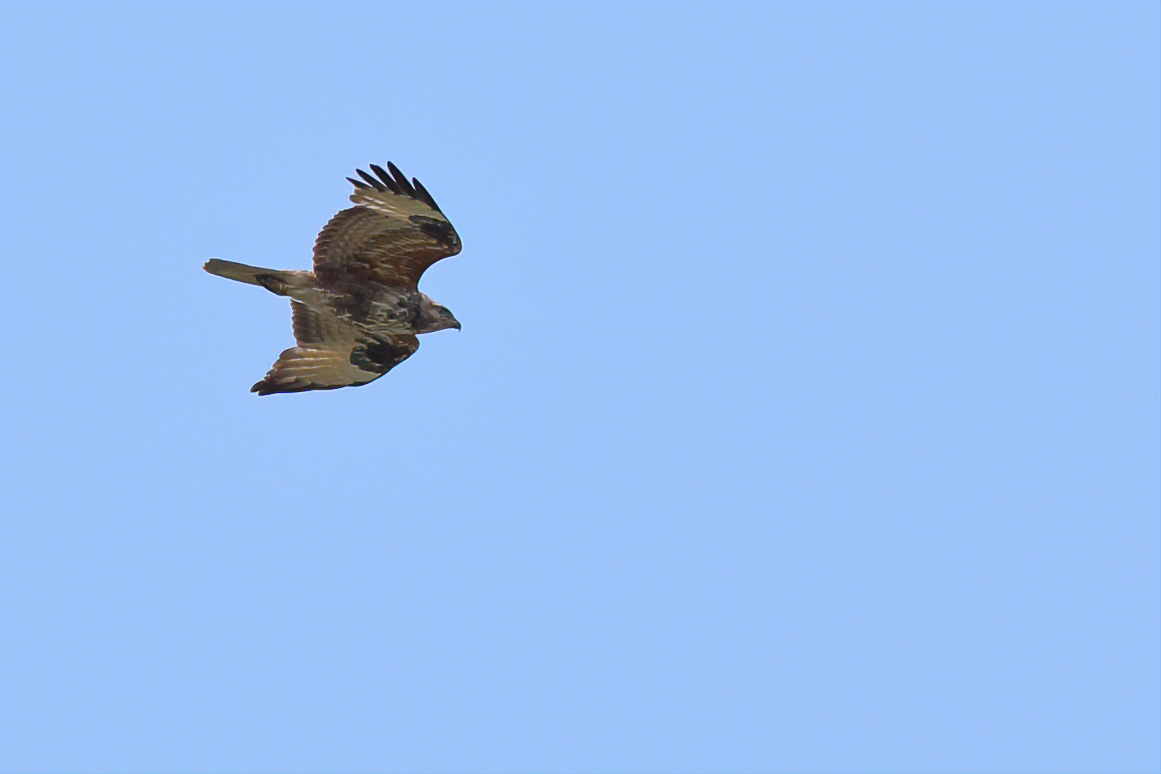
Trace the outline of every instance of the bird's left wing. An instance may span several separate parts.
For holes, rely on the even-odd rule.
[[[433,198],[417,179],[409,180],[390,162],[387,170],[372,164],[373,175],[360,169],[356,171],[362,180],[347,178],[356,187],[350,198],[357,206],[340,211],[327,224],[317,238],[314,253],[314,271],[322,284],[335,287],[351,282],[373,282],[388,286],[414,290],[423,272],[432,264],[461,250],[460,238]]]
[[[415,352],[420,344],[415,335],[370,336],[332,314],[314,309],[296,300],[291,300],[293,327],[297,345],[284,351],[264,378],[252,387],[251,391],[263,395],[274,393],[329,389],[366,384],[381,376]]]

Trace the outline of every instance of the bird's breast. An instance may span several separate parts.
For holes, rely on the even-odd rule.
[[[418,293],[384,293],[368,301],[364,308],[363,319],[356,322],[369,330],[380,333],[414,333],[414,322],[419,310],[420,300]]]

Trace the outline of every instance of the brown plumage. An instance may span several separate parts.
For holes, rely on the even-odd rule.
[[[415,179],[409,180],[390,162],[387,170],[371,164],[374,175],[357,169],[362,181],[348,178],[356,188],[349,198],[357,205],[337,213],[320,232],[314,247],[314,271],[272,270],[212,258],[204,265],[205,271],[234,280],[259,285],[277,294],[291,297],[293,329],[297,345],[284,351],[264,378],[251,388],[260,395],[362,385],[377,378],[414,353],[419,346],[416,334],[461,327],[451,312],[417,290],[417,284],[424,271],[437,260],[460,252],[460,238],[427,190]]]

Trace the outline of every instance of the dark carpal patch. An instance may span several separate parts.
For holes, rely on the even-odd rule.
[[[408,357],[415,351],[412,347],[403,345],[389,340],[378,339],[360,343],[353,348],[350,357],[350,363],[365,371],[376,373],[384,373],[397,364]]]
[[[439,243],[445,245],[455,244],[457,237],[454,230],[448,221],[421,215],[413,215],[409,217],[409,221],[415,224],[421,231],[434,239]]]

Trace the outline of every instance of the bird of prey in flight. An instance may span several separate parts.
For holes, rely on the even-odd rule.
[[[349,197],[356,206],[338,212],[319,233],[314,248],[313,271],[265,269],[218,259],[207,260],[203,268],[211,274],[263,287],[276,294],[290,297],[295,346],[282,352],[266,376],[250,389],[260,395],[363,385],[373,381],[413,354],[419,346],[417,334],[461,326],[452,313],[416,288],[422,273],[438,260],[461,252],[461,239],[427,190],[414,177],[411,182],[390,162],[386,170],[372,163],[372,175],[358,168],[359,179],[347,178],[356,188]]]

